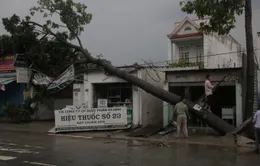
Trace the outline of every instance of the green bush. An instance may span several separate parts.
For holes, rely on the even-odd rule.
[[[10,102],[6,104],[7,105],[3,107],[3,111],[5,112],[7,116],[12,122],[17,123],[23,123],[30,122],[32,120],[32,116],[36,110],[36,108],[32,108],[31,105],[34,101],[35,100],[31,98],[27,98],[22,105],[18,105]]]

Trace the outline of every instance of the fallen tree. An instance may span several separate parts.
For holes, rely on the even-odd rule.
[[[126,72],[119,69],[114,66],[105,59],[95,58],[84,48],[79,36],[84,29],[84,25],[89,24],[92,18],[91,14],[86,12],[87,6],[83,4],[74,2],[73,0],[39,0],[38,2],[39,6],[31,8],[31,16],[36,12],[42,13],[44,18],[46,18],[49,16],[58,15],[63,25],[56,23],[51,20],[46,20],[46,23],[42,25],[36,22],[31,21],[28,17],[24,20],[26,24],[29,24],[39,28],[38,31],[39,32],[46,36],[52,36],[56,38],[60,42],[67,45],[69,47],[75,49],[75,51],[81,52],[85,57],[87,61],[95,64],[101,67],[108,73],[116,76],[138,87],[160,99],[169,103],[174,104],[180,101],[180,97],[161,88],[155,86]],[[186,101],[190,111],[192,111],[209,126],[214,129],[222,135],[233,131],[235,128],[220,118],[209,112],[197,104],[190,101]],[[58,27],[67,28],[67,33],[70,40],[76,39],[79,45],[73,44],[64,39],[59,37],[53,30],[60,28]]]

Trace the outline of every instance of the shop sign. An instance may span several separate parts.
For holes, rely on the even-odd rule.
[[[87,106],[70,106],[60,110],[56,110],[55,113],[55,131],[58,132],[84,131],[99,130],[108,130],[121,129],[125,129],[129,127],[127,124],[127,109],[126,107],[122,107],[100,108],[94,108],[88,109]]]
[[[16,68],[15,69],[14,63],[16,56],[17,55],[7,55],[5,56],[1,56],[0,59],[0,73],[5,72],[15,72]]]
[[[17,68],[16,71],[17,79],[17,83],[28,83],[30,79],[30,73],[28,68]]]
[[[107,107],[107,103],[108,103],[107,99],[98,99],[98,108],[106,108]]]

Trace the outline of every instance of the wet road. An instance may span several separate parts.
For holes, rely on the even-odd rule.
[[[42,135],[38,135],[15,133],[5,133],[1,132],[0,139],[0,166],[31,166],[35,165],[42,166],[159,166],[191,166],[195,165],[204,166],[256,166],[260,166],[260,156],[240,149],[229,147],[230,148],[212,146],[194,145],[189,145],[184,143],[180,144],[172,144],[168,147],[159,147],[157,143],[146,143],[131,141],[115,141],[99,139],[98,140],[88,139],[83,139],[63,137]]]

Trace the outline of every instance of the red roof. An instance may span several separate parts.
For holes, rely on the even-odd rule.
[[[203,36],[203,33],[201,32],[196,32],[196,33],[182,34],[178,35],[178,34],[173,35],[169,35],[168,38],[171,39],[176,39],[183,38],[192,37]]]

